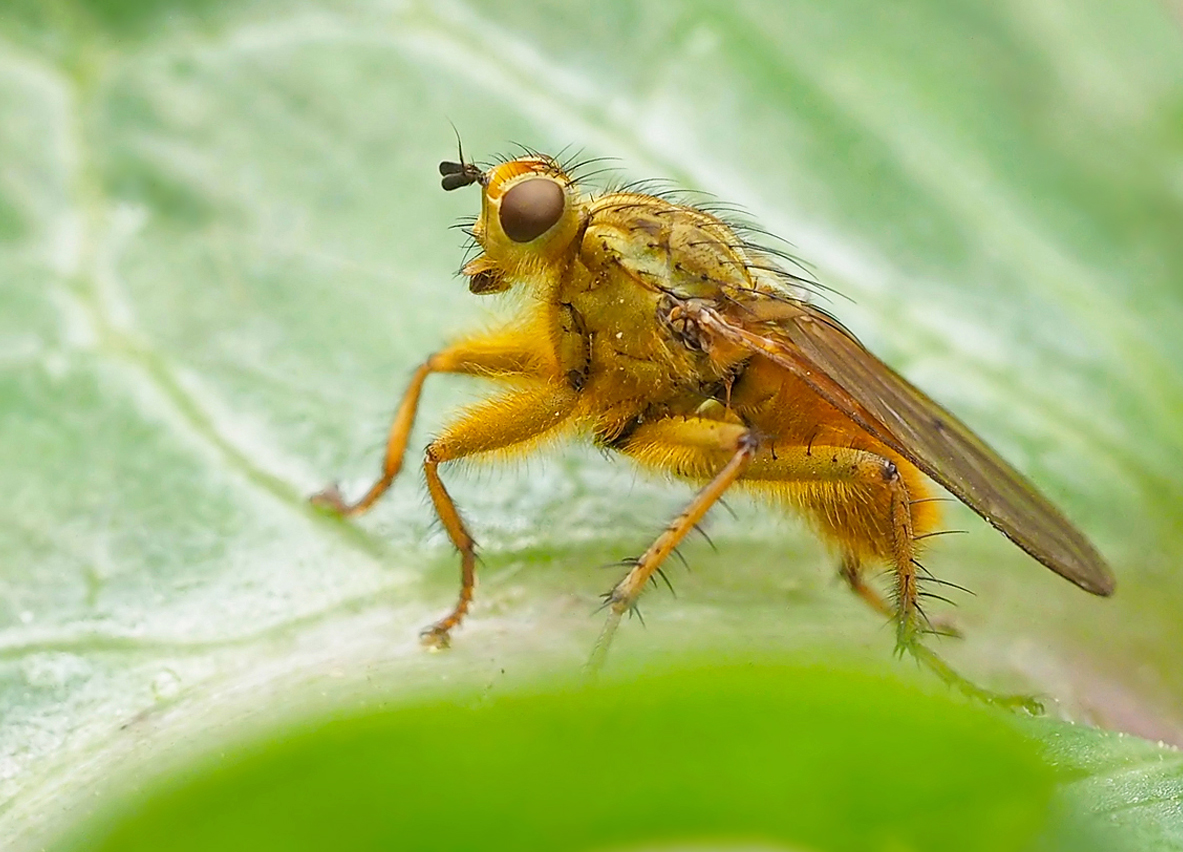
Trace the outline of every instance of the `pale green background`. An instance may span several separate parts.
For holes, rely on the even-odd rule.
[[[597,3],[591,13],[569,3],[260,2],[252,4],[19,1],[0,11],[0,732],[0,833],[20,832],[91,790],[93,780],[142,758],[141,742],[201,743],[239,717],[259,726],[282,712],[288,693],[410,692],[475,682],[496,689],[579,666],[601,624],[592,611],[619,571],[595,567],[637,553],[690,492],[578,447],[496,471],[446,473],[484,551],[477,610],[447,655],[422,654],[415,633],[452,603],[456,561],[426,506],[417,471],[405,476],[373,515],[352,526],[308,512],[303,498],[337,476],[354,493],[376,472],[387,420],[412,366],[452,334],[487,321],[492,303],[472,298],[454,274],[463,253],[453,220],[476,211],[477,192],[440,192],[435,163],[455,155],[450,119],[478,160],[522,144],[617,157],[623,177],[663,177],[743,205],[848,298],[830,306],[873,349],[965,419],[1059,503],[1114,563],[1119,593],[1101,602],[1050,574],[960,507],[927,560],[936,575],[970,587],[953,614],[968,639],[940,645],[967,674],[991,686],[1046,694],[1051,713],[1183,743],[1183,239],[1183,11],[1151,1]],[[891,631],[835,583],[829,555],[798,525],[738,497],[708,525],[718,551],[697,540],[685,549],[694,572],[673,571],[677,599],[660,589],[642,600],[648,628],[626,623],[613,659],[622,667],[692,648],[841,654],[911,676],[891,655]],[[445,377],[430,384],[415,447],[480,386]]]

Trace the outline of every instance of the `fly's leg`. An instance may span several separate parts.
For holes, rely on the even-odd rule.
[[[1009,695],[994,692],[978,686],[953,669],[944,659],[922,643],[917,642],[906,650],[919,663],[935,674],[949,686],[957,690],[969,698],[1013,710],[1020,710],[1031,715],[1041,715],[1044,711],[1042,703],[1034,696],[1018,694]]]
[[[916,537],[911,510],[912,502],[906,485],[895,463],[888,459],[866,451],[846,450],[860,459],[848,469],[861,479],[864,494],[871,498],[864,506],[889,506],[890,532],[890,559],[895,573],[894,608],[863,582],[861,565],[855,555],[847,553],[843,561],[841,572],[856,592],[878,610],[888,609],[897,624],[897,653],[906,653],[950,686],[970,698],[1035,714],[1043,712],[1040,703],[1031,696],[998,694],[978,686],[961,675],[921,640],[926,621],[919,608],[919,578],[916,568]],[[823,456],[836,460],[842,457],[837,450],[812,448]],[[877,499],[875,492],[887,492]]]
[[[442,372],[437,353],[417,368],[392,421],[387,440],[381,475],[357,501],[351,502],[346,501],[336,485],[331,485],[309,499],[312,504],[344,516],[359,515],[368,510],[388,489],[401,469],[407,443],[414,421],[424,381],[431,372]]]
[[[757,450],[758,442],[747,428],[736,424],[689,418],[684,420],[661,421],[643,426],[625,443],[617,448],[634,455],[641,455],[641,447],[658,444],[673,445],[682,452],[697,456],[701,468],[713,467],[715,471],[709,482],[699,491],[681,513],[677,515],[637,561],[628,573],[605,597],[609,616],[593,650],[587,669],[594,675],[601,668],[622,615],[630,610],[654,573],[720,497],[743,473]]]
[[[567,386],[547,384],[487,400],[468,410],[425,449],[424,472],[431,501],[442,526],[461,556],[461,587],[457,602],[449,613],[420,633],[424,645],[441,648],[448,645],[450,631],[460,623],[470,608],[475,588],[475,543],[454,502],[444,485],[438,471],[440,464],[484,453],[520,451],[562,428],[567,422],[576,400],[576,392]]]
[[[907,648],[920,631],[914,533],[909,495],[896,463],[871,451],[842,447],[820,446],[769,446],[758,453],[749,431],[742,424],[698,418],[678,418],[643,424],[613,447],[640,461],[692,479],[709,480],[708,484],[613,591],[609,602],[617,616],[628,608],[665,556],[730,484],[740,478],[833,522],[835,534],[842,535],[841,527],[851,527],[850,538],[890,558],[895,572],[894,602],[890,604],[863,583],[853,553],[845,576],[857,582],[865,599],[897,621],[897,647]],[[679,524],[682,518],[697,508],[701,508],[689,525]],[[663,543],[677,532],[681,532],[667,549]]]
[[[865,575],[865,567],[860,559],[854,554],[848,552],[843,554],[839,568],[839,576],[849,587],[856,594],[875,611],[881,615],[894,619],[896,614],[895,610],[882,594],[867,582]],[[961,638],[961,632],[950,620],[943,618],[931,619],[932,631],[940,635]]]
[[[842,482],[844,473],[854,489],[843,497],[820,502],[820,507],[831,517],[848,517],[852,527],[875,529],[882,526],[882,521],[877,523],[872,513],[886,511],[889,533],[889,557],[895,576],[894,605],[887,602],[863,582],[861,565],[855,554],[847,553],[842,564],[842,574],[856,592],[880,612],[886,609],[896,622],[896,652],[908,655],[935,674],[948,685],[970,698],[1035,714],[1042,712],[1040,703],[1030,696],[998,694],[978,686],[961,675],[922,641],[927,622],[919,607],[920,592],[916,556],[916,531],[913,524],[912,499],[900,470],[892,460],[869,451],[850,449],[807,447],[809,463],[817,456],[829,461],[835,481]],[[781,459],[792,464],[794,453],[777,452]],[[846,512],[835,511],[835,506],[846,503]],[[858,533],[853,529],[847,531],[851,538],[858,539]],[[860,507],[851,513],[851,504]]]
[[[416,369],[390,426],[382,468],[380,476],[358,500],[350,503],[343,498],[336,486],[331,486],[309,499],[313,504],[344,516],[359,515],[368,510],[388,489],[400,471],[425,379],[432,373],[459,373],[492,376],[534,376],[542,379],[547,373],[546,363],[538,354],[537,336],[516,330],[502,334],[466,340],[432,355]]]
[[[1038,703],[1028,697],[998,695],[971,684],[921,641],[926,623],[919,607],[920,581],[915,560],[917,536],[908,484],[896,461],[871,451],[839,446],[758,446],[745,427],[725,422],[688,418],[644,424],[613,447],[645,464],[689,478],[709,481],[685,510],[671,524],[608,597],[612,613],[593,654],[592,667],[602,662],[621,615],[630,607],[662,560],[726,488],[738,480],[759,492],[779,499],[823,519],[830,535],[873,556],[889,560],[894,576],[893,597],[887,601],[864,583],[860,561],[852,550],[844,561],[842,575],[870,605],[895,620],[897,651],[909,654],[951,686],[978,700],[1038,712]]]
[[[843,563],[842,574],[847,578],[854,577],[853,588],[876,609],[889,608],[897,628],[897,653],[907,654],[935,674],[950,687],[973,699],[1034,714],[1042,713],[1042,705],[1032,696],[1000,694],[980,687],[957,672],[938,654],[921,641],[926,621],[919,608],[919,578],[916,568],[916,538],[911,515],[911,501],[905,484],[894,462],[864,451],[849,451],[876,459],[881,472],[880,480],[868,476],[864,481],[867,485],[888,490],[892,536],[890,557],[895,574],[895,606],[891,607],[861,580],[861,567],[856,558],[848,554]],[[871,505],[881,505],[880,500],[872,500]]]
[[[858,557],[848,552],[843,555],[839,569],[839,576],[850,588],[854,592],[874,610],[885,617],[894,618],[895,610],[877,590],[867,583],[864,574],[864,567]]]

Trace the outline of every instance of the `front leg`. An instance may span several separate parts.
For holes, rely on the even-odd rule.
[[[475,544],[455,504],[440,478],[438,467],[444,463],[483,453],[525,452],[540,441],[552,438],[573,423],[571,417],[578,393],[566,384],[545,384],[487,400],[468,410],[425,449],[424,471],[430,496],[438,518],[461,557],[461,588],[457,603],[447,615],[421,633],[424,644],[435,647],[447,647],[450,631],[460,623],[471,605],[475,586]]]
[[[334,485],[309,498],[313,504],[344,516],[363,514],[388,490],[401,468],[408,440],[414,422],[423,385],[428,375],[435,373],[455,373],[490,376],[518,376],[546,378],[556,370],[539,344],[539,335],[532,330],[512,329],[495,334],[467,339],[431,355],[415,372],[392,421],[380,476],[359,499],[351,503],[346,501]]]

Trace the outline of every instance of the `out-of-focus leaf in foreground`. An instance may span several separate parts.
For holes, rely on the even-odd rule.
[[[400,849],[610,849],[656,843],[776,843],[776,848],[958,850],[1026,849],[1048,822],[1054,774],[1006,720],[975,707],[927,698],[881,680],[813,669],[749,664],[741,667],[702,667],[601,687],[539,695],[500,696],[466,707],[440,701],[327,720],[221,759],[194,777],[191,769],[130,806],[117,822],[93,821],[68,848],[125,850]]]
[[[974,590],[952,614],[968,638],[941,649],[976,680],[1044,694],[1058,713],[1157,738],[1183,742],[1183,527],[1183,242],[1183,35],[1168,6],[1157,3],[812,2],[596,3],[594,14],[567,2],[167,2],[13,0],[0,13],[0,667],[0,835],[28,842],[123,760],[141,760],[135,732],[145,728],[195,743],[205,735],[211,706],[250,706],[257,725],[279,713],[267,700],[277,685],[333,693],[339,681],[401,692],[479,685],[495,692],[578,666],[596,635],[595,599],[616,577],[592,568],[636,554],[689,494],[686,486],[647,480],[591,451],[565,448],[495,472],[453,470],[447,480],[484,546],[478,609],[447,655],[422,655],[414,634],[452,602],[456,567],[410,473],[364,521],[340,524],[307,509],[304,497],[338,475],[352,492],[376,472],[387,419],[409,371],[426,353],[491,310],[453,277],[463,251],[450,222],[475,211],[476,193],[441,193],[434,164],[454,153],[449,117],[479,159],[519,143],[617,157],[625,178],[662,176],[738,203],[815,265],[820,279],[847,296],[829,306],[875,350],[967,421],[1037,483],[1096,541],[1119,575],[1115,599],[1094,600],[1045,571],[958,506],[948,520],[971,534],[938,539],[924,561],[938,576]],[[831,559],[806,531],[739,497],[686,557],[695,572],[676,572],[677,600],[655,592],[643,601],[648,627],[630,624],[615,648],[618,665],[703,646],[805,655],[822,646],[894,671],[888,630],[832,581]],[[1142,760],[1100,734],[1081,733],[1067,749],[1100,777]],[[415,446],[478,386],[444,378],[430,385]],[[1147,810],[1122,812],[1163,836],[1179,797],[1177,774]],[[1081,799],[1103,808],[1103,791],[1083,783]]]

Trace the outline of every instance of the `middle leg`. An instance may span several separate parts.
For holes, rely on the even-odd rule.
[[[606,597],[609,615],[587,666],[593,674],[601,668],[622,615],[632,609],[645,586],[676,547],[747,468],[758,448],[758,441],[744,425],[697,418],[677,418],[642,425],[615,448],[640,459],[685,474],[675,456],[679,454],[695,468],[696,478],[709,479],[681,513],[674,518]]]

